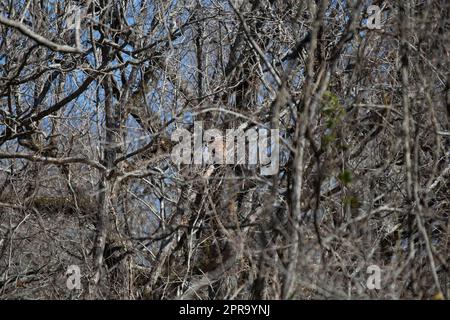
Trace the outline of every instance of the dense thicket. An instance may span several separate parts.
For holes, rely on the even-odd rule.
[[[449,142],[450,91],[449,2],[445,0],[374,1],[188,0],[55,1],[43,0],[0,1],[0,298],[53,298],[194,299],[429,298],[449,297]],[[170,155],[174,145],[171,135],[178,127],[193,131],[194,121],[203,121],[204,129],[280,129],[280,168],[274,176],[261,175],[260,168],[241,164],[189,165],[172,163]],[[65,272],[71,264],[81,267],[81,290],[68,290]],[[381,288],[373,290],[367,287],[368,265],[381,268]],[[373,19],[366,10],[371,3],[381,8],[381,28],[372,28]]]

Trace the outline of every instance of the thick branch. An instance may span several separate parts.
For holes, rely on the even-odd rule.
[[[29,29],[25,25],[21,23],[7,18],[0,15],[0,23],[5,25],[16,29],[24,35],[34,40],[39,44],[44,46],[54,51],[65,53],[82,53],[81,49],[65,45],[60,45],[51,41]]]

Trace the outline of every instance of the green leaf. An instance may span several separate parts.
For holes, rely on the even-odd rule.
[[[330,133],[332,134],[329,134],[322,136],[321,141],[321,145],[322,149],[326,148],[327,146],[336,140],[336,137],[334,133]]]
[[[338,175],[338,179],[345,185],[347,185],[351,183],[352,179],[352,175],[350,171],[346,170],[345,170]]]

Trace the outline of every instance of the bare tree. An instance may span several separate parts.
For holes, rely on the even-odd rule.
[[[70,1],[2,0],[0,6],[0,298],[102,299],[307,299],[336,298],[449,299],[449,145],[450,93],[449,2],[444,0],[378,1],[276,0]],[[178,141],[172,135],[178,128],[193,132],[200,121],[204,129],[261,131],[279,129],[279,166],[275,175],[261,175],[260,165],[219,162],[176,164],[171,157]],[[201,157],[207,147],[219,159],[229,151],[221,138],[202,141],[192,157]],[[81,269],[81,288],[68,289],[66,269],[73,264]],[[367,285],[371,265],[381,269],[381,283],[375,289]]]

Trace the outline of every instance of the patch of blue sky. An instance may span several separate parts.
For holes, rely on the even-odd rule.
[[[152,137],[143,129],[140,126],[134,119],[133,117],[128,117],[126,122],[127,130],[127,139],[125,142],[125,148],[127,153],[130,153],[146,145],[151,141]]]
[[[183,123],[185,124],[189,124],[189,125],[193,124],[194,120],[194,117],[192,111],[187,111],[183,113]]]
[[[28,114],[34,104],[34,96],[29,93],[34,93],[34,92],[36,85],[34,82],[29,82],[23,84],[19,86],[20,94],[20,107],[21,111],[27,114]]]

